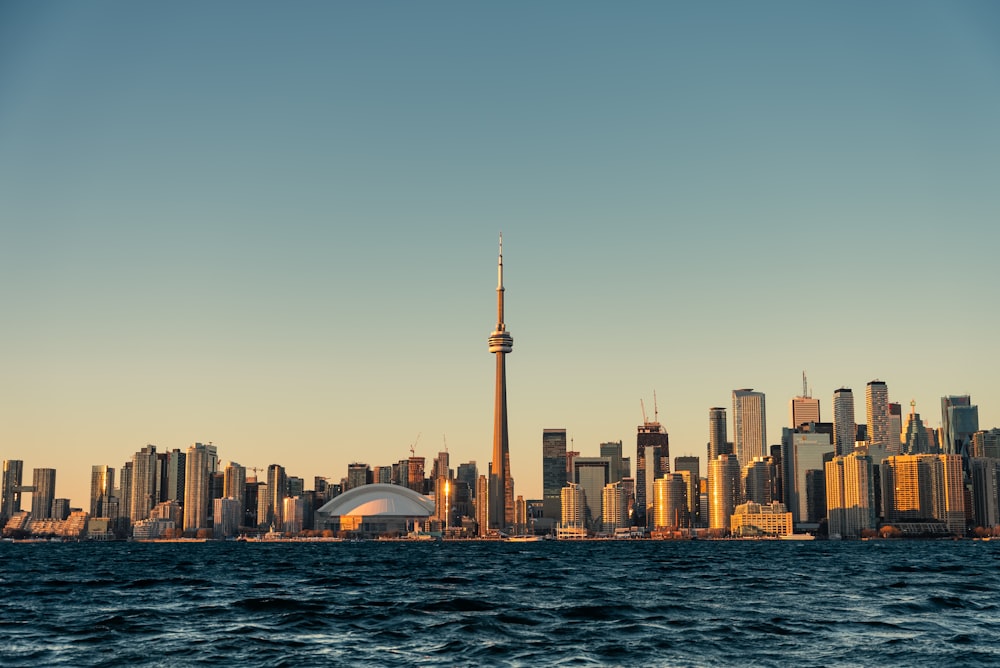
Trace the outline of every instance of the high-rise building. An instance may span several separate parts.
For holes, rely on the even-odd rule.
[[[456,480],[465,483],[470,491],[470,496],[474,501],[476,497],[476,488],[478,476],[478,469],[475,461],[459,464],[456,473]]]
[[[475,514],[478,530],[481,537],[488,535],[489,531],[489,478],[484,474],[478,476],[476,483]]]
[[[732,391],[734,426],[734,440],[735,452],[741,468],[752,461],[754,457],[761,457],[767,455],[766,444],[766,424],[765,395],[760,392],[755,392],[751,389],[740,389]]]
[[[698,457],[690,456],[679,456],[674,459],[673,471],[685,476],[687,486],[688,504],[688,510],[692,525],[700,526],[701,516],[699,484],[700,486],[700,462]]]
[[[119,483],[118,490],[115,496],[118,500],[118,512],[116,517],[118,528],[127,533],[129,523],[131,498],[133,461],[129,460],[123,464],[119,471]]]
[[[106,465],[93,465],[92,469],[90,499],[90,516],[95,518],[100,517],[107,517],[107,503],[114,493],[114,485],[115,469]]]
[[[690,520],[689,515],[688,486],[683,475],[676,473],[671,473],[655,480],[653,490],[653,528],[658,530],[688,527]]]
[[[439,478],[451,479],[453,477],[450,468],[450,455],[448,451],[444,450],[439,452],[432,464],[431,479],[435,480]]]
[[[727,418],[726,409],[722,407],[714,407],[709,409],[709,439],[708,444],[707,461],[710,462],[716,460],[719,454],[733,454],[732,443],[728,442],[727,429]]]
[[[770,457],[755,457],[753,461],[742,468],[742,477],[743,501],[767,505],[776,499],[772,498],[774,472],[774,460]]]
[[[864,531],[874,529],[876,525],[876,511],[873,463],[871,457],[860,451],[844,456],[836,456],[825,464],[825,478],[828,524],[829,535],[847,538],[860,538]]]
[[[267,521],[270,526],[279,529],[284,526],[284,501],[288,496],[288,480],[285,468],[277,464],[273,464],[268,466],[267,475],[268,507],[267,512]]]
[[[584,494],[586,510],[585,515],[587,528],[596,531],[600,531],[603,518],[603,489],[608,483],[610,463],[607,458],[599,457],[577,457],[574,461],[574,481]]]
[[[902,455],[885,458],[882,465],[882,494],[887,523],[936,520],[944,524],[948,532],[954,535],[965,535],[965,496],[961,455],[935,455]]]
[[[502,236],[498,258],[497,313],[497,324],[488,341],[490,353],[495,354],[496,363],[493,448],[490,474],[489,497],[489,529],[502,531],[511,526],[514,520],[513,498],[513,486],[510,469],[506,391],[505,356],[512,351],[513,340],[504,323],[504,296],[502,252]]]
[[[987,528],[1000,525],[1000,458],[974,456],[969,459],[969,477],[971,485],[972,518],[973,526]]]
[[[900,404],[896,402],[889,402],[889,426],[890,442],[885,450],[891,455],[900,454],[902,443],[905,440],[902,435],[903,431],[902,413],[902,409]]]
[[[574,528],[581,529],[585,527],[586,517],[586,505],[583,489],[577,484],[570,482],[565,486],[561,492],[561,526],[565,528]]]
[[[740,502],[740,466],[736,455],[722,454],[709,464],[709,528],[721,531],[728,531],[730,527],[730,519],[736,507]]]
[[[35,468],[33,472],[33,485],[31,513],[32,519],[37,520],[48,519],[52,517],[53,504],[55,496],[56,470],[49,468]]]
[[[816,522],[824,516],[815,517],[826,504],[825,487],[820,483],[825,476],[824,468],[826,459],[833,459],[833,446],[830,433],[815,432],[787,429],[783,430],[781,455],[783,471],[782,477],[783,481],[784,503],[793,515],[793,520],[795,524]],[[809,484],[811,478],[813,485]]]
[[[602,525],[604,533],[613,534],[616,529],[628,527],[628,509],[626,492],[619,480],[605,485],[602,494],[602,514],[603,520]]]
[[[879,380],[873,380],[868,383],[866,389],[866,403],[868,438],[870,444],[878,447],[889,448],[893,445],[893,438],[890,432],[887,384]],[[899,434],[895,435],[895,443],[898,448]]]
[[[412,456],[407,459],[407,465],[406,486],[420,494],[426,493],[425,457]]]
[[[610,463],[609,470],[609,483],[619,482],[622,477],[626,477],[626,473],[623,469],[624,465],[623,458],[623,444],[621,440],[617,442],[605,442],[600,444],[600,456],[608,458]]]
[[[355,462],[348,465],[347,484],[347,489],[353,489],[364,485],[371,484],[373,480],[372,470],[368,464]]]
[[[187,449],[185,460],[185,496],[183,505],[184,523],[183,530],[188,531],[195,531],[209,528],[208,521],[210,497],[210,489],[211,459],[212,455],[205,444],[195,443]]]
[[[958,454],[968,458],[972,435],[979,430],[978,406],[972,405],[970,394],[960,396],[946,396],[941,398],[942,408],[942,427],[943,437],[942,449],[945,454]]]
[[[842,387],[834,392],[833,399],[834,427],[834,442],[836,454],[843,456],[852,452],[855,446],[857,431],[857,426],[855,421],[854,400],[852,389]]]
[[[561,493],[567,481],[566,466],[567,435],[565,429],[543,429],[542,438],[542,473],[543,495],[543,510],[544,516],[558,522],[561,518]]]
[[[223,472],[224,487],[220,498],[228,498],[235,499],[238,503],[241,509],[243,507],[246,491],[246,468],[235,462],[229,462]],[[242,509],[239,513],[242,515]]]
[[[805,372],[803,372],[803,395],[790,399],[790,427],[795,428],[803,424],[807,424],[811,422],[820,422],[820,400],[812,397],[807,385]]]
[[[903,448],[903,454],[936,454],[937,448],[932,448],[931,442],[928,434],[928,430],[921,419],[920,414],[915,412],[915,401],[911,401],[911,411],[908,417],[904,433],[905,444]]]
[[[144,447],[133,455],[132,462],[132,480],[130,504],[130,521],[134,523],[148,518],[151,510],[158,502],[158,475],[156,446],[151,444]]]
[[[2,489],[0,493],[0,522],[5,522],[16,513],[21,511],[21,488],[23,484],[23,460],[4,460],[3,465]]]
[[[641,526],[647,526],[653,519],[646,514],[651,506],[654,481],[670,471],[669,458],[669,435],[656,418],[652,422],[646,421],[637,427],[637,456],[635,498],[636,500],[634,510],[636,521]]]
[[[161,498],[181,504],[184,500],[185,492],[186,452],[176,448],[167,453],[167,486],[164,494],[161,494]]]
[[[213,536],[217,539],[229,538],[238,534],[241,525],[242,515],[242,502],[230,497],[216,498],[213,503]]]

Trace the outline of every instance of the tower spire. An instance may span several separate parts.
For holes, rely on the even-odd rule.
[[[491,463],[488,493],[488,530],[502,532],[512,525],[514,520],[513,483],[510,473],[507,416],[505,364],[505,355],[512,350],[513,340],[510,333],[506,331],[504,320],[504,297],[502,251],[502,233],[499,239],[497,296],[497,329],[491,333],[488,343],[489,352],[496,355],[496,375],[494,417],[493,455]]]
[[[503,293],[504,293],[503,280],[502,242],[502,233],[500,233],[499,240],[498,263],[498,282],[497,286],[498,300],[498,308],[497,331],[501,332],[505,331]]]

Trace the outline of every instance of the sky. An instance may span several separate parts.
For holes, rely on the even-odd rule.
[[[149,442],[164,450],[212,441],[222,458],[255,468],[281,463],[292,476],[342,478],[350,461],[386,466],[415,452],[429,460],[447,446],[453,465],[475,459],[482,472],[491,456],[494,363],[486,344],[495,323],[497,238],[504,236],[506,323],[515,341],[507,363],[511,466],[517,495],[541,497],[541,430],[565,427],[576,451],[596,456],[600,442],[621,440],[632,458],[643,404],[670,432],[670,456],[705,454],[709,407],[732,407],[731,390],[750,387],[767,394],[767,442],[778,443],[804,371],[828,421],[834,389],[851,386],[862,423],[866,382],[883,379],[891,397],[937,427],[942,395],[971,394],[984,428],[1000,426],[1000,375],[997,253],[1000,225],[1000,7],[990,2],[630,2],[131,3],[4,2],[0,14],[0,458],[24,460],[24,468],[57,468],[56,494],[86,508],[92,464],[119,466]]]

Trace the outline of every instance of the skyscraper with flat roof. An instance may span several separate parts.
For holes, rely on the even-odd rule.
[[[132,462],[132,480],[130,506],[130,521],[134,523],[148,518],[150,512],[158,501],[158,492],[157,488],[158,474],[156,446],[151,444],[144,447],[133,455]]]
[[[51,518],[55,494],[56,470],[51,468],[35,468],[33,472],[33,486],[31,512],[32,519],[38,520]]]
[[[854,399],[852,389],[843,387],[833,392],[834,437],[835,452],[842,456],[848,454],[854,450],[857,432],[857,426],[855,422]]]
[[[875,482],[875,470],[871,457],[861,451],[856,451],[844,456],[836,456],[830,461],[825,463],[825,478],[828,524],[830,536],[840,536],[846,538],[860,538],[864,531],[874,529],[876,525]]]
[[[731,516],[741,500],[740,485],[740,467],[736,455],[721,454],[714,461],[709,463],[709,528],[720,531],[727,532],[730,527]]]
[[[762,457],[767,454],[766,445],[766,422],[765,397],[763,393],[754,391],[750,389],[740,389],[732,391],[734,426],[734,438],[735,452],[741,468],[751,462],[754,457]]]
[[[4,460],[3,467],[2,489],[0,489],[0,521],[5,521],[21,510],[21,489],[23,481],[23,460]]]
[[[946,454],[958,454],[968,458],[972,435],[979,430],[978,406],[972,405],[970,395],[962,395],[960,396],[946,396],[941,398],[942,412],[942,428],[943,436],[942,451]]]
[[[186,464],[185,473],[185,496],[183,505],[184,531],[195,531],[209,528],[208,523],[210,496],[209,478],[212,454],[203,443],[195,443],[188,448],[185,459]]]
[[[489,526],[491,530],[503,531],[512,526],[514,522],[514,500],[509,458],[509,447],[506,390],[505,356],[512,351],[513,340],[504,323],[504,298],[502,248],[501,236],[498,258],[497,313],[497,324],[488,341],[489,351],[496,356],[493,450],[490,475],[489,496]]]
[[[603,488],[608,484],[610,461],[603,457],[577,457],[574,461],[574,481],[584,493],[586,509],[586,519],[587,527],[594,531],[600,531],[603,518]]]
[[[115,472],[114,468],[106,465],[94,465],[92,468],[90,498],[90,517],[107,517],[107,503],[114,493],[114,482]]]
[[[635,495],[636,501],[634,509],[637,523],[641,526],[647,526],[652,517],[647,517],[647,510],[651,507],[653,483],[656,479],[669,472],[669,437],[665,428],[656,420],[637,426],[637,455]]]
[[[889,448],[894,444],[890,432],[889,405],[887,387],[885,382],[878,380],[873,380],[866,385],[866,403],[868,438],[870,444],[884,448]],[[895,434],[895,444],[897,448],[900,438],[900,434]]]
[[[557,522],[561,520],[561,492],[567,481],[566,470],[566,454],[567,438],[566,429],[543,429],[542,440],[542,472],[543,494],[543,516]]]

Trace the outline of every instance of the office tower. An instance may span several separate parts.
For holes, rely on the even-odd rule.
[[[874,467],[871,457],[861,452],[853,452],[845,456],[837,456],[825,464],[825,476],[827,511],[829,533],[830,537],[857,538],[862,537],[863,532],[873,530],[877,524],[874,479]]]
[[[722,454],[709,464],[709,528],[720,531],[728,531],[730,527],[730,519],[736,507],[740,502],[740,465],[736,455]]]
[[[471,498],[475,500],[476,486],[478,475],[478,469],[475,461],[471,461],[459,465],[456,472],[456,480],[465,483],[470,491]]]
[[[803,390],[802,395],[795,397],[790,400],[790,427],[795,428],[803,424],[814,422],[820,422],[820,403],[819,399],[812,398],[811,393],[807,386],[806,375],[803,370]]]
[[[675,473],[688,474],[685,478],[687,483],[688,505],[688,510],[692,525],[697,525],[700,521],[701,514],[699,486],[700,482],[700,461],[698,457],[690,456],[675,457],[673,470]]]
[[[291,535],[300,533],[308,525],[308,505],[306,499],[301,496],[291,496],[283,499],[283,505],[281,515],[283,519],[281,529],[285,533]]]
[[[626,491],[619,480],[605,485],[602,495],[602,502],[603,532],[612,534],[618,529],[628,527],[628,505]]]
[[[513,340],[504,323],[504,297],[502,251],[502,238],[501,236],[498,258],[497,313],[497,329],[489,336],[489,352],[496,355],[496,364],[493,448],[490,474],[489,497],[489,528],[502,531],[513,523],[513,487],[510,470],[506,392],[505,357],[512,351]]]
[[[827,517],[825,464],[834,457],[832,451],[825,455],[819,469],[805,470],[806,506],[806,513],[803,522],[817,527],[822,520]]]
[[[978,406],[971,405],[971,396],[967,395],[960,396],[946,396],[941,398],[942,408],[942,430],[943,434],[942,451],[946,454],[958,454],[968,458],[972,434],[979,431]]]
[[[734,422],[734,442],[735,452],[741,468],[752,461],[754,457],[763,457],[766,453],[766,422],[765,399],[764,394],[760,392],[755,392],[751,389],[741,389],[732,391]]]
[[[903,454],[936,454],[936,448],[932,449],[931,444],[926,427],[921,419],[920,415],[915,412],[915,401],[911,401],[911,411],[908,417],[904,434],[905,445],[903,448]]]
[[[392,466],[380,466],[373,470],[373,482],[381,484],[392,484]],[[474,476],[473,478],[473,486],[474,484]]]
[[[689,526],[690,522],[689,511],[688,486],[683,475],[676,473],[671,473],[657,479],[654,483],[653,494],[653,528],[657,530],[674,529]]]
[[[95,518],[100,517],[108,517],[106,507],[108,499],[114,495],[114,476],[115,472],[114,468],[106,465],[93,465],[92,469],[90,499],[90,516]]]
[[[125,532],[129,526],[132,483],[132,476],[133,462],[130,460],[123,464],[119,471],[119,484],[116,496],[118,500],[118,512],[116,516],[117,526]]]
[[[978,457],[987,457],[1000,459],[1000,429],[995,428],[988,431],[982,430],[975,433],[972,437],[972,442],[973,456]]]
[[[728,442],[727,429],[727,418],[726,409],[721,407],[715,407],[709,409],[709,436],[707,458],[708,462],[714,461],[721,454],[733,454],[732,443]]]
[[[973,526],[978,527],[989,528],[1000,525],[1000,458],[988,458],[980,456],[973,456],[968,460],[969,466],[969,477],[971,485],[972,518]]]
[[[565,528],[585,528],[586,504],[584,496],[584,492],[580,486],[574,483],[568,482],[561,492],[561,526]]]
[[[425,471],[425,457],[412,456],[407,459],[406,478],[406,486],[420,494],[426,494]]]
[[[769,457],[755,457],[753,461],[742,468],[742,477],[743,501],[767,505],[773,500],[772,496],[774,471],[774,461]]]
[[[476,498],[475,505],[476,521],[480,537],[485,536],[489,534],[489,479],[486,475],[482,474],[478,476],[476,484]]]
[[[868,383],[866,389],[866,401],[868,440],[870,444],[885,448],[891,448],[893,444],[892,434],[890,434],[888,398],[887,386],[883,381],[873,380]],[[900,435],[896,434],[895,440],[898,444]]]
[[[608,458],[610,463],[609,472],[609,483],[619,482],[622,477],[626,477],[626,473],[623,469],[624,465],[623,455],[623,444],[621,440],[617,442],[606,442],[600,444],[600,456]]]
[[[185,459],[185,494],[183,508],[184,513],[183,528],[185,532],[208,528],[208,506],[211,501],[210,489],[211,459],[212,455],[205,444],[195,443],[188,448]]]
[[[132,480],[130,504],[130,521],[134,523],[148,518],[151,510],[158,502],[158,492],[157,487],[158,477],[157,465],[158,461],[155,445],[147,445],[133,455],[132,462]]]
[[[670,471],[669,460],[669,435],[655,417],[653,422],[646,421],[637,427],[637,456],[635,498],[636,500],[634,508],[636,521],[641,526],[647,526],[653,519],[647,516],[647,510],[651,507],[653,484],[655,480]]]
[[[2,491],[0,493],[0,521],[4,522],[16,513],[21,511],[21,489],[23,482],[23,460],[4,460],[3,465]]]
[[[165,494],[161,495],[165,500],[170,500],[182,503],[184,499],[185,489],[186,457],[186,453],[176,448],[167,453],[167,485]]]
[[[825,476],[824,469],[824,458],[833,458],[833,446],[830,434],[821,432],[806,432],[785,428],[782,435],[783,501],[788,509],[793,515],[794,524],[811,523],[809,518],[815,516],[819,508],[826,506],[825,495],[822,480]],[[819,499],[821,489],[823,498]],[[813,485],[809,484],[811,478]]]
[[[288,494],[288,479],[284,467],[276,464],[268,466],[267,475],[268,501],[268,523],[276,529],[280,529],[284,524],[284,501]]]
[[[373,479],[371,468],[367,463],[349,463],[347,478],[347,484],[346,489],[352,489],[372,483]]]
[[[887,452],[892,455],[900,453],[902,443],[905,439],[903,437],[902,409],[900,404],[895,402],[889,402],[889,427],[890,441],[887,448]]]
[[[608,482],[610,463],[607,458],[599,457],[577,457],[574,461],[574,481],[584,494],[586,510],[585,516],[587,527],[594,531],[599,531],[603,516],[602,499],[602,490]]]
[[[55,496],[56,470],[49,468],[35,468],[33,472],[33,487],[31,511],[32,520],[40,520],[52,518],[53,503]]]
[[[542,472],[543,494],[543,510],[544,516],[558,522],[561,518],[561,492],[567,481],[566,462],[567,438],[565,429],[543,429],[542,440]]]
[[[235,462],[229,462],[224,470],[223,487],[221,498],[228,498],[235,499],[242,509],[246,491],[246,468]]]
[[[776,501],[765,505],[752,502],[747,502],[737,506],[731,518],[731,533],[735,536],[774,536],[791,535],[793,531],[792,515],[781,502]]]
[[[257,482],[257,503],[255,511],[256,520],[256,526],[260,529],[267,529],[271,527],[273,516],[270,492],[266,482]]]
[[[455,505],[455,494],[456,482],[444,476],[434,479],[434,500],[435,506],[434,519],[440,522],[445,529],[453,525],[452,516]]]
[[[244,497],[241,526],[250,527],[258,527],[257,515],[260,493],[261,483],[254,478],[246,483]],[[329,501],[329,497],[325,499]],[[324,484],[327,482],[323,480]]]
[[[855,422],[854,401],[852,389],[842,387],[834,392],[833,399],[834,427],[834,444],[836,454],[843,456],[851,453],[854,449],[857,436],[857,426]]]
[[[440,451],[432,463],[431,474],[431,479],[434,480],[441,478],[451,479],[453,477],[450,468],[450,454],[446,451]]]

